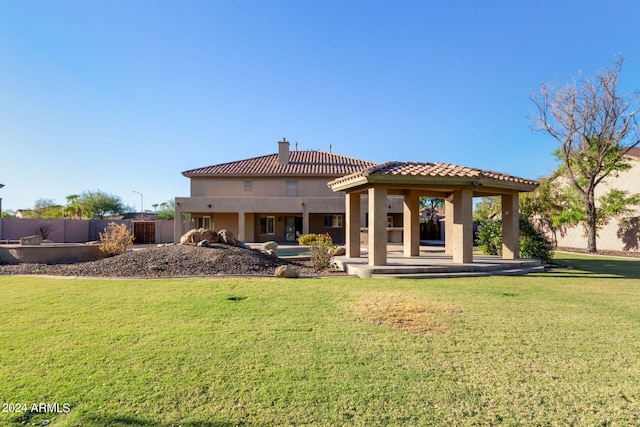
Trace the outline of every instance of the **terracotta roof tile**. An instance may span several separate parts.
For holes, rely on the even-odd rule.
[[[374,165],[374,162],[352,158],[322,151],[290,151],[288,164],[278,164],[278,154],[273,154],[189,170],[182,173],[184,176],[191,177],[230,175],[255,176],[264,175],[287,175],[296,176],[301,175],[344,176]]]
[[[463,178],[490,179],[530,185],[538,185],[537,181],[492,171],[443,163],[413,162],[402,162],[392,161],[381,164],[371,166],[365,169],[337,179],[330,183],[330,185],[348,181],[355,178],[362,177],[367,177],[375,174],[380,175],[438,177],[458,177]]]

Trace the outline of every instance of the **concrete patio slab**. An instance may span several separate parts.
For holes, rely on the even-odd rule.
[[[445,254],[441,248],[427,247],[420,247],[420,257],[405,257],[391,246],[388,250],[387,266],[369,266],[367,255],[357,258],[349,258],[345,256],[335,257],[334,260],[338,267],[349,274],[364,278],[426,278],[472,276],[525,274],[545,270],[538,259],[518,259],[506,260],[496,256],[474,254],[472,263],[459,264],[453,262],[453,256]],[[366,252],[364,247],[362,252]]]

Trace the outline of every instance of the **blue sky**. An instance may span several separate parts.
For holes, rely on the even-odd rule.
[[[620,85],[625,92],[640,90],[640,46],[636,28],[640,5],[637,1],[402,1],[241,1],[27,1],[0,0],[0,179],[3,210],[29,208],[41,197],[64,204],[66,196],[96,189],[120,196],[125,203],[139,209],[141,191],[145,207],[189,194],[189,180],[180,174],[184,170],[277,152],[277,140],[285,137],[301,149],[320,149],[367,160],[438,161],[493,170],[530,178],[548,175],[556,165],[550,153],[557,147],[549,137],[531,132],[528,119],[532,114],[530,95],[543,81],[567,81],[581,72],[589,76],[611,63],[618,53],[626,57]]]

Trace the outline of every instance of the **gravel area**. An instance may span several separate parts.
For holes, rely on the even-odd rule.
[[[211,247],[198,247],[189,245],[150,246],[136,247],[124,254],[96,261],[70,264],[32,264],[0,265],[0,275],[31,274],[65,276],[112,277],[137,277],[146,278],[212,276],[274,276],[275,269],[281,265],[289,265],[298,270],[300,276],[341,275],[345,273],[336,271],[320,273],[315,272],[310,261],[296,261],[273,257],[265,254],[258,250],[234,247],[223,244],[211,244]]]

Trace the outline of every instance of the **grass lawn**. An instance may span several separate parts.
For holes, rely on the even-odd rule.
[[[576,268],[525,276],[419,280],[366,280],[348,277],[313,279],[250,279],[82,280],[0,276],[0,425],[40,425],[44,419],[61,426],[394,425],[640,425],[640,261],[558,254],[556,261]]]

